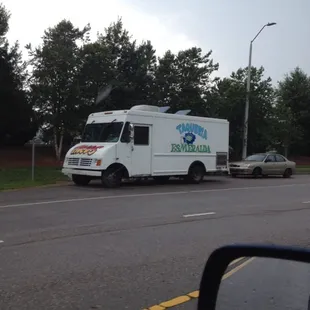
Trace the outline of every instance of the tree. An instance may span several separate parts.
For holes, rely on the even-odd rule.
[[[298,67],[291,72],[279,83],[277,92],[278,94],[278,99],[281,104],[282,109],[288,110],[290,117],[290,124],[287,124],[287,132],[291,128],[299,129],[291,132],[291,152],[298,155],[309,154],[310,150],[310,110],[310,77]],[[302,136],[305,139],[301,139]]]
[[[211,58],[212,50],[205,54],[203,54],[201,48],[194,47],[183,51],[181,51],[175,56],[171,51],[167,51],[163,57],[159,58],[159,63],[155,74],[156,88],[156,98],[159,104],[163,106],[167,105],[171,106],[171,110],[175,111],[183,109],[191,109],[193,115],[207,116],[206,115],[208,111],[207,96],[211,86],[214,81],[211,76],[218,68],[218,64],[214,64]]]
[[[298,143],[303,140],[303,136],[302,129],[296,121],[290,107],[286,106],[282,100],[281,102],[281,98],[277,98],[277,101],[274,108],[274,119],[272,128],[274,133],[272,134],[273,138],[270,142],[271,146],[282,151],[287,158],[289,154],[289,149],[291,145]]]
[[[245,105],[246,89],[247,68],[241,69],[233,72],[229,78],[225,78],[217,82],[216,86],[211,90],[209,100],[212,116],[227,119],[230,123],[230,144],[234,150],[236,158],[241,156],[243,136],[244,110]],[[258,68],[252,67],[251,72],[251,86],[249,114],[248,143],[248,154],[267,150],[272,139],[272,128],[273,110],[274,92],[270,78],[263,79],[264,67]]]
[[[37,128],[36,124],[34,121],[34,113],[27,94],[24,88],[24,84],[26,77],[25,65],[22,61],[21,54],[19,50],[19,46],[17,41],[13,46],[10,46],[5,36],[9,28],[9,19],[10,15],[3,5],[0,4],[0,89],[0,145],[23,145],[35,135]]]
[[[111,25],[105,29],[105,33],[98,36],[98,41],[106,47],[109,52],[112,70],[113,72],[111,82],[113,84],[114,90],[111,95],[110,99],[107,103],[113,107],[119,109],[126,109],[136,104],[150,103],[152,94],[156,64],[156,60],[155,51],[150,41],[143,42],[139,44],[134,40],[132,38],[124,27],[121,18]]]
[[[89,25],[81,29],[75,27],[70,21],[63,20],[54,27],[47,29],[44,33],[42,46],[32,49],[31,44],[26,46],[29,51],[30,63],[33,67],[33,73],[31,81],[31,93],[33,102],[39,116],[44,129],[52,131],[55,150],[57,159],[61,157],[64,136],[75,129],[80,120],[80,116],[79,112],[83,103],[80,99],[80,89],[78,77],[82,66],[81,49],[78,44],[81,42],[83,44],[88,41]]]
[[[2,43],[5,35],[6,35],[9,29],[9,21],[10,15],[9,13],[3,4],[0,3],[0,37],[2,41],[0,41],[0,43]]]
[[[85,107],[90,111],[95,111],[115,109],[126,109],[136,104],[146,103],[150,101],[154,78],[154,74],[156,63],[155,51],[149,41],[138,44],[132,40],[128,32],[124,29],[122,20],[118,18],[117,22],[113,23],[107,28],[103,34],[99,34],[96,41],[84,45],[82,52],[83,65],[80,72],[80,79],[81,95],[87,104]],[[94,106],[94,99],[99,89],[108,85],[112,85],[112,91],[110,96],[96,106]],[[85,115],[88,113],[84,110]]]

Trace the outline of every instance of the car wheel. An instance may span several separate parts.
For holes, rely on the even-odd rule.
[[[257,167],[253,170],[252,174],[254,177],[255,178],[256,178],[262,175],[262,172],[261,168]]]
[[[231,174],[232,179],[233,178],[236,178],[237,174]]]
[[[292,170],[289,168],[287,168],[284,173],[283,176],[285,178],[290,178],[292,175]]]

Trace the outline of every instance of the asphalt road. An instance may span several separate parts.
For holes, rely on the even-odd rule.
[[[176,181],[162,187],[149,183],[139,185],[131,184],[116,190],[106,190],[97,185],[81,188],[70,186],[24,190],[0,193],[0,247],[0,309],[109,309],[144,309],[197,290],[205,261],[213,249],[221,245],[242,242],[274,243],[290,245],[309,246],[310,176],[297,176],[290,179],[275,178],[265,179],[235,179],[211,177],[201,185],[187,185]],[[195,298],[174,309],[195,309]]]
[[[222,281],[217,301],[217,310],[223,310],[227,309],[232,310],[264,309],[265,310],[281,310],[285,309],[294,310],[309,310],[308,306],[310,293],[310,268],[309,264],[273,259],[267,259],[255,258],[252,262],[234,274],[229,278]]]

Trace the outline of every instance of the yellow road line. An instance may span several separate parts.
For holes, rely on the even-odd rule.
[[[185,295],[180,296],[153,306],[145,309],[143,310],[165,310],[187,302],[191,300],[199,297],[199,290],[191,292]],[[230,270],[229,272],[225,273],[223,277],[222,276],[222,281],[228,278],[243,268],[248,264],[254,260],[254,258],[249,258],[248,260]],[[246,257],[242,257],[242,258],[237,259],[229,264],[229,266],[230,266],[237,263]]]
[[[244,259],[246,257],[241,257],[231,262],[228,266],[234,265],[235,264],[240,261]]]
[[[224,277],[223,275],[222,280],[224,280],[231,276],[238,271],[244,267],[252,261],[255,259],[253,258],[251,258],[249,259],[243,263],[234,268],[228,272],[224,274]]]

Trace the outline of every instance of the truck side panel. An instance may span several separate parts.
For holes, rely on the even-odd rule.
[[[171,119],[154,117],[152,153],[153,154],[152,171],[152,175],[186,175],[191,164],[195,161],[199,161],[203,163],[207,171],[216,171],[216,152],[226,152],[228,155],[229,143],[229,122],[214,122],[205,120],[197,121],[198,119],[192,120],[177,119],[174,115]]]

